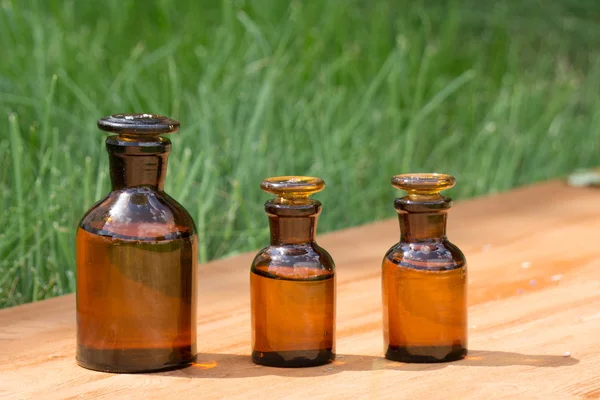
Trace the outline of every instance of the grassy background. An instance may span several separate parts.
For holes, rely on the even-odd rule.
[[[454,174],[460,184],[449,194],[460,199],[563,175],[573,170],[599,164],[600,92],[600,7],[594,0],[505,2],[409,0],[331,0],[327,1],[235,0],[212,1],[180,0],[32,1],[0,0],[0,308],[74,291],[74,234],[79,217],[109,191],[104,136],[94,125],[99,117],[118,112],[155,112],[181,119],[183,129],[173,139],[166,190],[190,211],[199,228],[201,261],[261,247],[268,242],[268,227],[262,204],[268,197],[258,186],[263,177],[284,174],[316,175],[325,179],[329,187],[317,197],[324,202],[320,233],[393,216],[390,176],[405,171],[436,171]]]

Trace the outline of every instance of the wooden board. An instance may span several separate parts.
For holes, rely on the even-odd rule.
[[[549,182],[500,195],[461,202],[452,209],[449,219],[449,238],[464,250],[469,264],[469,358],[455,363],[419,365],[390,362],[383,358],[380,286],[380,263],[385,251],[400,237],[396,218],[321,236],[319,241],[335,258],[338,275],[337,362],[325,366],[303,369],[280,369],[256,366],[249,360],[250,332],[248,272],[253,253],[249,253],[200,266],[199,326],[199,364],[182,370],[154,374],[120,375],[94,372],[78,367],[74,362],[75,336],[74,299],[72,295],[0,311],[0,397],[20,399],[115,398],[226,398],[236,399],[259,398],[422,398],[426,399],[565,398],[600,398],[600,189],[572,189],[559,182]],[[390,198],[390,214],[394,213]]]

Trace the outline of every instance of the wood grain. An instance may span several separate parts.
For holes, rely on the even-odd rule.
[[[198,331],[200,356],[198,364],[182,370],[156,374],[116,375],[86,370],[75,365],[74,299],[72,295],[0,311],[0,396],[17,399],[118,398],[226,398],[362,398],[486,399],[505,398],[600,398],[600,189],[567,188],[562,182],[549,182],[490,197],[461,202],[451,209],[448,235],[466,254],[469,267],[469,356],[466,360],[444,364],[415,365],[390,362],[382,358],[382,330],[380,288],[380,263],[385,251],[400,237],[396,218],[321,236],[319,241],[335,258],[338,276],[337,361],[330,365],[305,369],[281,369],[255,366],[250,360],[250,331],[248,274],[253,252],[200,266],[199,319]]]

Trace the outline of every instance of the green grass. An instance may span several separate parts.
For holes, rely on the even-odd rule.
[[[457,199],[507,190],[512,187],[563,175],[575,169],[599,165],[600,94],[600,6],[591,1],[517,1],[485,6],[478,1],[341,0],[335,1],[226,0],[220,1],[165,0],[139,1],[36,1],[0,0],[0,245],[0,308],[74,291],[74,234],[80,216],[110,190],[104,136],[94,125],[98,117],[119,112],[154,112],[176,117],[183,127],[173,139],[166,190],[189,210],[197,223],[200,239],[200,262],[264,246],[268,240],[267,221],[261,204],[269,197],[258,188],[263,177],[285,174],[315,175],[324,178],[329,187],[317,196],[324,204],[320,233],[393,216],[390,176],[400,172],[435,171],[455,174],[459,185],[449,193]]]

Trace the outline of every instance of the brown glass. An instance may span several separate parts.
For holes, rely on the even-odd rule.
[[[467,273],[465,257],[458,247],[448,241],[445,234],[447,213],[452,203],[450,198],[440,195],[440,191],[454,186],[455,182],[453,176],[438,174],[395,175],[392,179],[392,186],[408,192],[407,196],[395,200],[395,207],[399,215],[401,234],[400,242],[387,252],[382,264],[382,285],[385,358],[405,362],[441,362],[462,359],[467,353]]]
[[[264,204],[269,218],[271,233],[271,244],[259,252],[253,261],[250,274],[252,322],[252,359],[256,364],[279,367],[306,367],[324,364],[335,358],[335,284],[334,263],[330,255],[315,242],[317,219],[322,207],[321,203],[308,197],[324,188],[325,184],[320,178],[285,176],[266,179],[261,184],[262,189],[277,196]]]
[[[194,361],[196,356],[196,282],[197,236],[193,220],[184,208],[163,191],[168,156],[171,146],[171,141],[158,135],[177,131],[179,123],[168,118],[150,114],[106,116],[97,123],[100,128],[119,135],[107,137],[106,146],[109,156],[112,191],[86,213],[80,223],[76,237],[77,299],[77,363],[86,368],[109,372],[140,372],[165,370],[184,366]]]

